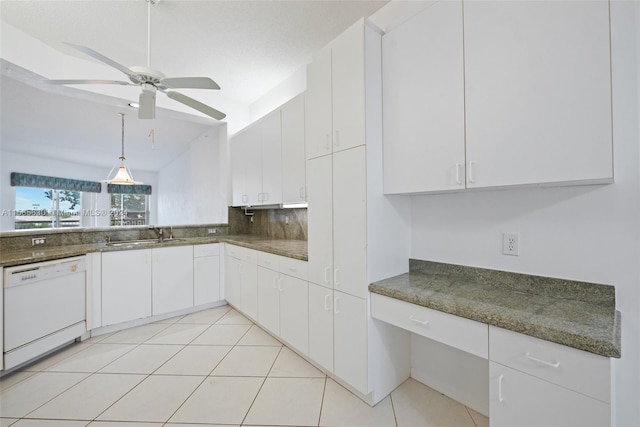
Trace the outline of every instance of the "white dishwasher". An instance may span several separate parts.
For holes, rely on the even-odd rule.
[[[4,369],[10,369],[73,340],[86,332],[86,257],[84,256],[4,268]]]

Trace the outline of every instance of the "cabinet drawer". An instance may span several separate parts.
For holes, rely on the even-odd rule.
[[[488,355],[488,325],[414,304],[377,294],[371,294],[371,315],[375,318],[420,335],[486,359]]]
[[[232,245],[227,245],[226,251],[227,255],[234,257],[253,264],[257,264],[257,251],[248,248]]]
[[[284,274],[298,278],[304,280],[308,280],[308,262],[292,258],[285,257],[281,257],[280,268],[280,272]]]
[[[279,271],[282,257],[278,255],[273,254],[264,252],[258,252],[258,265],[275,271]]]
[[[214,243],[212,244],[194,245],[194,257],[201,257],[219,255],[220,253],[220,243]]]
[[[608,403],[610,402],[610,359],[580,350],[499,328],[491,326],[489,330],[490,336],[490,360],[584,394]]]

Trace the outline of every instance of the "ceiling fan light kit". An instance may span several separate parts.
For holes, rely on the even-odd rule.
[[[151,4],[157,4],[160,0],[145,0],[148,5],[148,32],[147,55],[147,66],[138,66],[126,67],[90,48],[70,43],[65,43],[66,45],[122,72],[129,78],[130,82],[125,81],[88,79],[78,80],[46,80],[51,84],[69,85],[78,84],[113,84],[118,85],[141,86],[141,93],[139,97],[139,109],[138,118],[143,119],[155,119],[156,94],[158,90],[164,93],[170,98],[217,120],[225,119],[226,115],[216,109],[171,89],[196,89],[219,90],[220,86],[214,81],[207,77],[169,77],[157,70],[150,68],[150,30]]]

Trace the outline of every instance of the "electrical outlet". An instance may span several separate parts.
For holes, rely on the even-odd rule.
[[[519,256],[519,234],[515,233],[503,233],[503,255]]]
[[[208,229],[208,234],[217,234],[217,229],[215,228],[212,228]]]
[[[39,237],[35,238],[32,238],[32,246],[41,245],[45,244],[46,242],[46,238],[44,237]]]

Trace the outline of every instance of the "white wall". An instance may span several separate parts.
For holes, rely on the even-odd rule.
[[[640,69],[637,65],[640,21],[640,5],[636,2],[612,0],[613,122],[615,185],[554,188],[518,189],[421,196],[412,198],[412,235],[411,254],[413,258],[615,285],[617,298],[616,306],[622,313],[622,359],[614,359],[614,415],[618,426],[640,426],[640,285],[640,170],[638,97],[640,85]],[[501,255],[501,236],[503,232],[520,232],[520,257]]]
[[[15,207],[15,190],[10,185],[10,172],[17,172],[67,178],[95,181],[104,180],[109,172],[107,168],[85,165],[68,161],[55,160],[41,157],[6,151],[2,151],[0,158],[0,212],[5,209],[12,211]],[[97,206],[88,206],[83,199],[83,209],[92,209],[109,210],[110,203],[106,185],[102,185],[102,194],[96,196]],[[153,187],[155,192],[157,186],[157,174],[153,172],[145,172],[137,171],[133,168],[132,172],[136,180],[141,181]],[[0,231],[8,231],[15,229],[14,217],[0,215]],[[150,220],[154,222],[157,211],[157,206],[153,195],[150,199]],[[99,222],[91,224],[86,223],[87,226],[109,226],[108,222]],[[109,217],[99,217],[94,219],[107,221]],[[83,221],[88,221],[95,218],[84,218]],[[114,164],[118,161],[114,157]]]
[[[191,143],[189,150],[184,153],[158,172],[158,189],[157,196],[159,213],[157,223],[161,225],[177,225],[223,223],[227,223],[227,180],[228,172],[224,169],[226,165],[226,125],[221,125],[210,129]]]
[[[306,66],[299,69],[289,77],[253,103],[250,107],[250,112],[251,124],[305,91],[307,83],[306,78]]]

